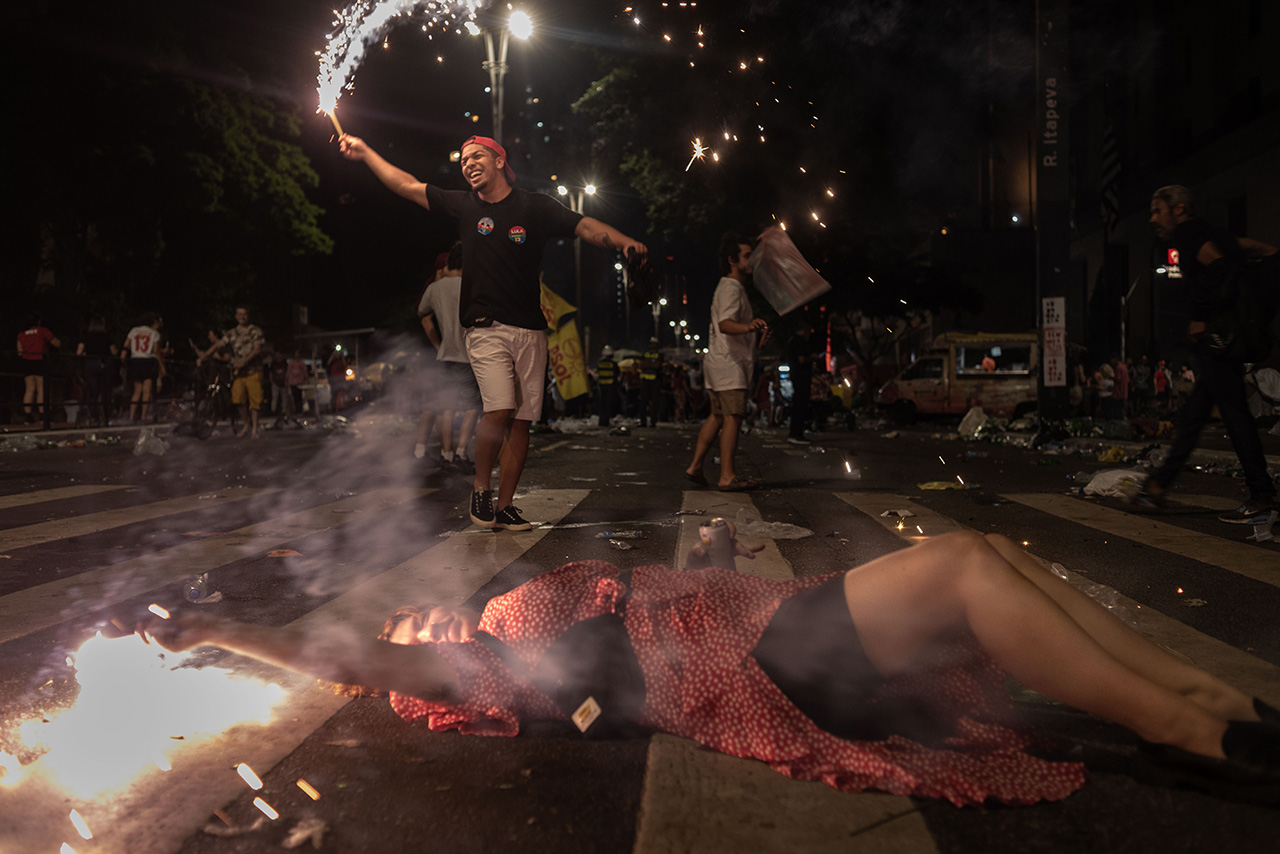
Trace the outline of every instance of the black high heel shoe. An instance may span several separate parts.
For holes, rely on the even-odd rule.
[[[1280,724],[1280,710],[1273,707],[1256,697],[1253,700],[1253,706],[1255,711],[1258,715],[1262,722],[1276,724]]]
[[[1135,778],[1154,785],[1192,789],[1228,800],[1261,805],[1280,806],[1280,724],[1269,721],[1255,722],[1231,721],[1221,742],[1226,759],[1217,759],[1166,745],[1144,741],[1140,743]],[[1278,711],[1268,706],[1268,713],[1275,715]]]

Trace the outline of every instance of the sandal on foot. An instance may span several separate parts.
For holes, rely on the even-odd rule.
[[[700,471],[694,473],[690,473],[686,471],[685,474],[686,479],[700,486],[705,487],[709,485],[704,473]]]
[[[719,490],[725,492],[736,492],[752,490],[760,485],[756,480],[734,477],[729,484],[723,485],[718,485]]]

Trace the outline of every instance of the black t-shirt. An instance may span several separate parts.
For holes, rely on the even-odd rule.
[[[1236,237],[1228,231],[1197,219],[1193,218],[1178,224],[1172,234],[1172,241],[1179,254],[1179,266],[1189,284],[1192,306],[1192,320],[1207,321],[1217,316],[1222,308],[1220,303],[1226,296],[1219,287],[1238,266],[1244,257]],[[1209,268],[1202,266],[1197,260],[1198,251],[1208,242],[1213,242],[1225,258]]]
[[[573,237],[581,217],[550,196],[514,189],[498,203],[486,203],[473,192],[444,190],[428,184],[426,193],[430,208],[458,219],[460,237],[463,247],[463,268],[459,304],[459,319],[463,327],[486,325],[490,321],[540,331],[548,326],[540,305],[539,275],[544,247],[549,239]]]
[[[811,346],[812,342],[810,338],[796,335],[791,338],[787,348],[788,364],[793,376],[799,376],[803,378],[811,378],[813,373],[813,360]]]

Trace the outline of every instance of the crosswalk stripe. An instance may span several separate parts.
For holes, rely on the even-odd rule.
[[[105,492],[133,488],[128,485],[113,484],[111,485],[83,485],[60,487],[15,494],[0,496],[0,510],[40,503],[97,494]]]
[[[186,496],[135,506],[123,507],[18,527],[0,531],[0,550],[8,551],[89,534],[185,512],[205,509],[279,491],[278,489],[259,489],[244,487],[233,487],[213,493]]]
[[[1280,555],[1272,547],[1250,544],[1182,528],[1148,516],[1137,516],[1065,495],[1049,494],[1009,494],[1002,497],[1066,520],[1230,571],[1273,586],[1280,586]],[[1242,538],[1252,531],[1248,526],[1234,525],[1230,530]]]
[[[322,605],[296,621],[293,625],[345,624],[364,636],[378,633],[391,610],[401,605],[429,603],[459,605],[553,530],[555,525],[590,494],[590,490],[574,489],[537,490],[517,498],[523,515],[542,524],[527,532],[492,531],[474,528],[458,533]]]
[[[634,854],[683,854],[694,851],[806,852],[838,854],[856,850],[881,854],[929,854],[937,850],[919,808],[910,798],[875,793],[855,794],[841,793],[819,782],[798,782],[784,777],[765,764],[708,751],[692,741],[663,734],[651,737],[642,800],[638,816]]]
[[[1213,673],[1246,692],[1270,702],[1280,702],[1280,668],[1198,631],[1160,612],[1141,604],[1104,585],[1098,585],[1101,595],[1125,608],[1134,618],[1139,632],[1156,644],[1179,652],[1193,662],[1205,662]],[[968,530],[965,526],[901,496],[888,496],[876,493],[844,493],[839,497],[903,539],[916,542],[922,537],[913,530],[916,522],[930,535],[952,530]],[[902,530],[897,529],[897,517],[879,515],[889,509],[907,509],[918,515],[906,519]],[[1031,557],[1047,568],[1051,562],[1028,551]],[[1073,582],[1079,582],[1081,578],[1067,569]],[[1204,538],[1217,541],[1216,537],[1200,534]]]
[[[650,740],[633,854],[676,854],[689,851],[751,850],[770,851],[843,852],[850,850],[850,841],[857,836],[859,850],[912,854],[926,854],[937,850],[916,805],[908,798],[875,793],[855,795],[838,792],[820,783],[801,783],[787,779],[762,763],[711,752],[686,739],[660,734]],[[681,509],[704,511],[702,516],[682,516],[675,567],[699,541],[698,527],[706,518],[717,515],[734,521],[741,509],[755,509],[749,494],[686,490]],[[771,538],[754,560],[737,558],[737,571],[777,580],[794,579],[794,572]],[[743,536],[744,545],[760,544],[757,539]]]
[[[903,538],[913,542],[956,530],[970,530],[966,526],[925,506],[918,504],[910,497],[885,493],[865,492],[836,493],[836,497],[870,517],[884,527],[893,531]],[[902,515],[895,511],[905,511]]]
[[[185,578],[190,578],[246,556],[274,548],[283,543],[355,521],[361,513],[374,513],[434,491],[396,487],[379,489],[170,548],[25,589],[0,597],[0,644],[57,624],[67,617],[65,610],[103,607]],[[221,500],[243,500],[246,495]],[[207,508],[213,500],[200,503]],[[260,494],[261,490],[242,490]]]
[[[755,509],[750,495],[746,493],[727,493],[714,490],[686,490],[683,496],[681,509],[686,512],[697,510],[703,515],[681,515],[676,557],[670,565],[674,567],[683,567],[691,549],[700,544],[699,527],[706,520],[718,516],[734,522],[742,509]],[[764,540],[764,551],[757,553],[754,560],[739,556],[735,562],[737,571],[775,580],[788,580],[794,578],[794,573],[789,563],[784,559],[773,540]],[[742,536],[743,545],[759,545],[758,541],[750,537]]]
[[[244,781],[228,770],[245,761],[263,776],[349,701],[317,686],[315,680],[252,661],[235,667],[241,675],[255,675],[285,687],[288,696],[269,725],[237,727],[187,751],[178,750],[171,756],[174,772],[148,771],[108,802],[75,805],[98,837],[120,843],[113,849],[140,854],[171,854],[215,811],[244,792]],[[303,631],[368,634],[379,630],[388,613],[397,605],[427,601],[456,604],[470,597],[486,582],[554,530],[554,526],[591,493],[587,490],[538,490],[518,498],[525,516],[544,525],[524,533],[470,529],[454,535],[337,597],[289,624]],[[20,826],[15,820],[13,850],[58,850],[53,828],[66,826],[66,796],[51,791],[23,798]],[[328,507],[350,506],[354,498]],[[400,490],[417,495],[431,490]]]

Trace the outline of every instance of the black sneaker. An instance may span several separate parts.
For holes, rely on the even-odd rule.
[[[1218,516],[1219,521],[1227,523],[1255,525],[1263,525],[1269,521],[1274,522],[1277,517],[1277,506],[1271,498],[1261,500],[1251,500],[1235,509],[1222,514]]]
[[[464,456],[456,455],[452,462],[455,471],[466,474],[475,474],[475,466],[473,462]]]
[[[492,493],[491,490],[473,491],[470,508],[470,518],[474,525],[486,528],[493,528],[497,526],[492,498]]]
[[[521,517],[518,509],[513,505],[509,505],[496,513],[495,528],[517,531],[527,531],[532,529],[532,524]]]

